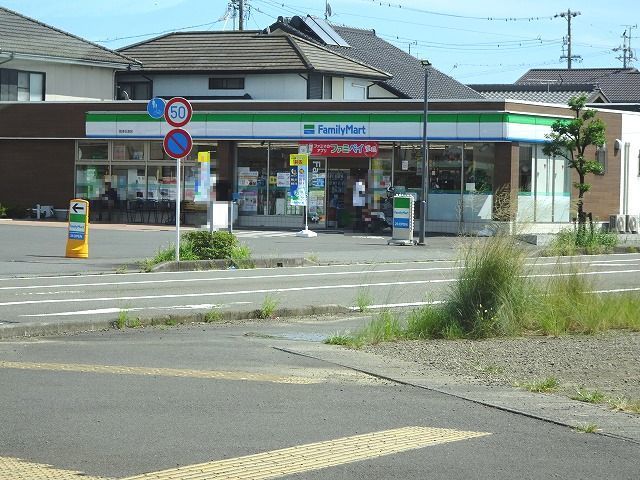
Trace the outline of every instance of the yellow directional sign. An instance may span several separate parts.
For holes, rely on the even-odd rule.
[[[66,247],[66,257],[73,258],[88,258],[89,254],[88,242],[89,222],[89,202],[82,199],[74,199],[70,201],[68,223],[68,235]]]

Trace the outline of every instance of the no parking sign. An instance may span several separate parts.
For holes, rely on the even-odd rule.
[[[176,128],[169,131],[165,136],[163,143],[164,150],[170,157],[178,159],[188,156],[193,146],[192,139],[188,132],[180,128]]]

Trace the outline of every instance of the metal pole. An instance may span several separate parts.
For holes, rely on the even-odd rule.
[[[175,211],[176,221],[176,232],[175,253],[175,257],[176,261],[180,261],[180,217],[181,183],[181,159],[177,157],[176,190],[176,207]]]
[[[309,182],[310,178],[309,173],[309,161],[307,161],[306,172],[305,191],[306,203],[304,207],[304,212],[305,224],[304,231],[308,231],[308,216],[309,194]]]
[[[422,189],[420,207],[420,215],[419,238],[418,245],[424,245],[425,241],[425,235],[427,216],[428,175],[428,159],[427,136],[428,96],[428,69],[431,64],[427,61],[423,61],[423,65],[425,69],[424,86],[424,100],[422,146],[423,153],[421,167],[422,165]]]

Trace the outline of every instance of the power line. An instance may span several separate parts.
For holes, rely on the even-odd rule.
[[[546,16],[516,17],[492,17],[494,16],[485,17],[462,15],[439,12],[404,6],[401,4],[394,4],[377,0],[369,0],[370,2],[379,4],[381,6],[402,9],[402,10],[415,12],[439,16],[443,16],[453,18],[467,19],[489,21],[528,21],[553,20],[554,16],[550,15]]]
[[[399,19],[377,17],[368,15],[344,13],[334,13],[332,14],[336,17],[355,17],[359,19],[363,19],[378,20],[388,22],[400,23],[404,25],[414,25],[418,26],[444,30],[471,33],[475,33],[485,35],[497,36],[502,38],[506,37],[511,38],[520,38],[525,39],[530,38],[516,35],[500,33],[493,31],[486,31],[444,26],[440,25],[430,24]],[[298,10],[292,8],[293,5],[281,2],[270,0],[253,0],[270,6],[279,8],[286,9],[295,15],[303,15],[307,12]]]
[[[223,21],[224,20],[220,19],[213,22],[171,29],[157,32],[153,32],[130,36],[118,37],[106,39],[98,40],[93,40],[94,43],[108,43],[116,41],[123,40],[160,35],[173,32],[180,31],[214,25]]]

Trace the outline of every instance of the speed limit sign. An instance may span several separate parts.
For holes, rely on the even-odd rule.
[[[177,128],[185,126],[191,120],[192,114],[192,107],[188,100],[181,97],[175,97],[166,102],[164,116],[166,121],[170,125]]]

